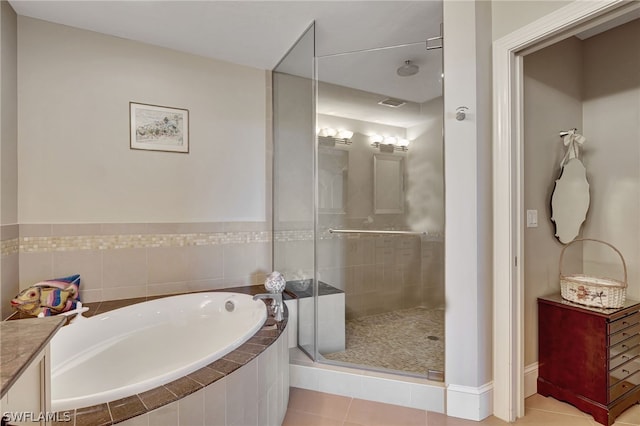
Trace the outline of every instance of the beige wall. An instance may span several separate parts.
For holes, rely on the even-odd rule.
[[[19,163],[16,159],[16,144],[6,147],[4,120],[2,147],[2,207],[10,206],[18,225],[7,225],[3,210],[2,233],[3,264],[2,313],[17,290],[47,279],[78,273],[82,275],[81,296],[85,302],[259,284],[271,269],[271,165],[271,76],[268,72],[28,18],[17,17],[17,61],[14,48],[13,61],[19,72],[6,90],[3,78],[2,109],[11,93],[19,92],[17,119]],[[190,154],[129,150],[129,101],[180,107],[190,109]],[[4,205],[6,182],[20,183],[12,202]],[[5,47],[5,5],[3,1],[3,32],[2,71],[11,62]],[[4,167],[4,160],[13,158],[13,169]],[[14,173],[14,179],[4,179],[7,172]],[[10,272],[12,287],[5,285]],[[12,268],[5,267],[10,258]]]
[[[273,228],[274,234],[274,269],[283,273],[288,280],[314,277],[314,251],[313,230],[314,226],[313,151],[312,137],[314,124],[312,80],[277,72],[273,72],[274,92],[274,155],[273,190],[274,220]],[[314,317],[311,311],[310,320]]]
[[[231,221],[266,221],[265,171],[266,95],[265,71],[192,55],[24,17],[18,18],[19,115],[19,223],[180,222]],[[133,150],[129,148],[129,101],[190,109],[190,154],[181,154]]]
[[[1,157],[2,161],[1,168],[1,188],[2,200],[0,212],[0,224],[13,224],[17,223],[17,121],[17,48],[16,15],[8,2],[2,0],[2,21],[1,25],[2,31],[1,44],[2,59],[0,63],[2,68],[0,72],[1,78],[0,92],[2,97],[1,118]]]
[[[18,293],[18,284],[17,221],[17,91],[16,83],[17,79],[17,16],[7,1],[0,1],[0,147],[0,259],[0,320],[12,312],[8,301]]]
[[[583,110],[584,132],[588,139],[584,156],[592,195],[588,219],[585,224],[584,235],[604,240],[611,243],[621,251],[627,263],[629,287],[627,291],[628,298],[640,300],[640,125],[640,55],[637,50],[640,43],[640,18],[636,20],[583,41]],[[619,258],[608,249],[600,250],[595,245],[585,246],[585,272],[622,279],[622,269]],[[605,253],[612,253],[611,257],[603,257]]]
[[[525,319],[525,366],[537,360],[537,297],[559,292],[558,261],[562,245],[554,236],[555,228],[551,220],[550,201],[555,182],[560,172],[559,164],[564,154],[564,147],[558,132],[572,128],[583,129],[582,106],[582,61],[581,42],[575,37],[524,57],[524,209],[538,211],[538,228],[525,228],[524,241]]]
[[[492,18],[492,39],[496,40],[538,19],[572,2],[571,1],[510,0],[491,0]]]
[[[624,256],[629,270],[627,297],[637,300],[640,296],[640,287],[638,283],[640,248],[639,238],[640,182],[640,128],[640,57],[630,47],[630,40],[640,40],[640,19],[582,41],[571,38],[525,57],[525,97],[524,209],[538,209],[538,228],[525,228],[525,365],[537,361],[537,297],[559,292],[559,258],[562,246],[554,237],[555,228],[551,220],[550,201],[561,158],[565,152],[558,131],[575,127],[587,137],[582,156],[590,186],[591,203],[580,236],[607,241],[620,249]],[[621,279],[622,270],[619,258],[606,247],[586,242],[584,246],[576,245],[566,251],[569,258],[563,265],[563,273],[580,272]]]
[[[279,230],[292,228],[297,226],[312,230],[314,217],[313,174],[313,144],[314,114],[313,89],[312,80],[274,71],[274,151],[275,159],[274,182],[275,227]]]

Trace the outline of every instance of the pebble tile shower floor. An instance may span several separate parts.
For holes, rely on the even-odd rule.
[[[411,374],[426,375],[429,370],[444,371],[444,309],[430,309],[419,307],[353,319],[346,322],[346,351],[327,354],[322,354],[326,359],[373,367],[399,371]]]

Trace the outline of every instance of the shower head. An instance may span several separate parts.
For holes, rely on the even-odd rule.
[[[397,74],[402,77],[405,77],[414,75],[418,73],[419,69],[418,65],[412,64],[410,60],[406,60],[404,64],[397,69]]]

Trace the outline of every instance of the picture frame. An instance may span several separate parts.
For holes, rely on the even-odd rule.
[[[130,149],[185,153],[189,153],[189,113],[187,109],[140,103],[130,102]]]

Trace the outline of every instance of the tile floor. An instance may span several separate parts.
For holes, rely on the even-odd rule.
[[[282,426],[403,426],[407,425],[450,426],[496,426],[509,424],[494,417],[490,417],[481,422],[477,422],[459,419],[432,412],[367,401],[291,387],[288,410]],[[550,398],[546,398],[536,394],[526,399],[526,416],[513,423],[517,425],[538,426],[598,426],[591,416],[581,412],[572,406]],[[613,426],[640,426],[640,405],[635,405],[622,414]]]

